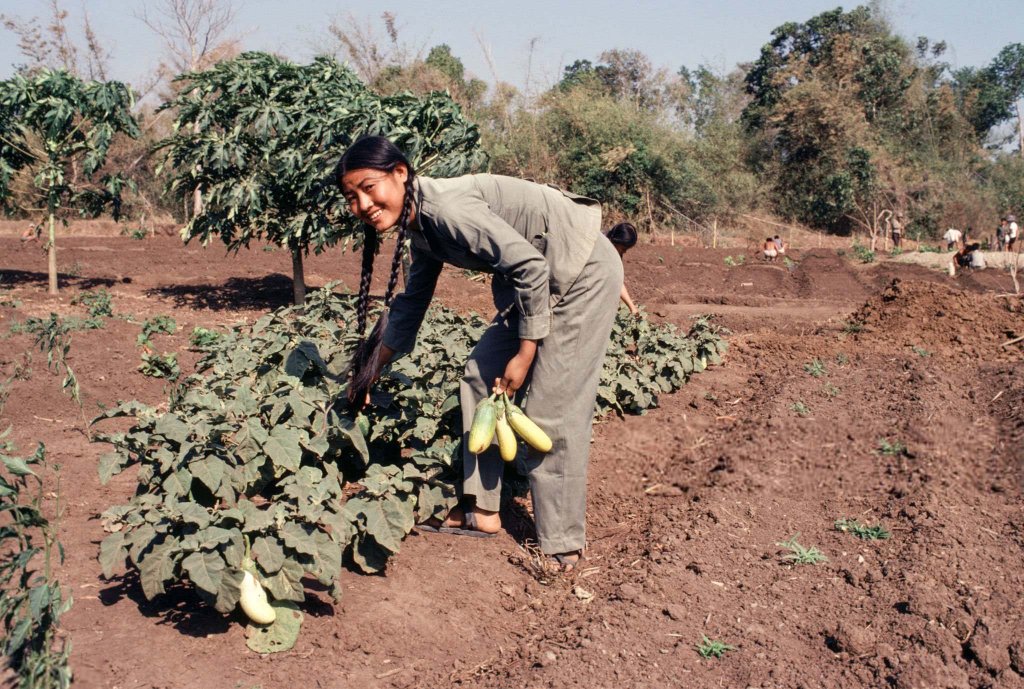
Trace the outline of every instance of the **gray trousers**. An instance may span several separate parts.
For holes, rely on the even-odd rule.
[[[553,449],[545,454],[530,449],[526,459],[538,537],[542,551],[549,554],[578,551],[585,547],[586,477],[596,393],[623,282],[622,262],[610,242],[600,238],[580,276],[552,311],[551,333],[540,342],[525,390],[524,411],[553,439]],[[511,284],[496,275],[492,286],[498,313],[469,357],[460,389],[465,442],[477,402],[491,394],[495,379],[501,377],[509,360],[519,349],[517,318]],[[490,511],[499,511],[504,464],[495,444],[477,457],[464,448],[464,474],[463,495],[475,497],[477,508]]]

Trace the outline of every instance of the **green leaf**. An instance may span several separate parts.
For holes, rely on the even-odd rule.
[[[283,564],[286,556],[284,550],[277,538],[271,537],[258,537],[253,541],[252,548],[252,555],[265,573],[271,575],[279,571]]]
[[[241,583],[244,577],[244,573],[240,568],[230,567],[223,572],[215,603],[215,609],[220,612],[226,614],[231,612],[237,607],[240,595],[240,589]]]
[[[205,528],[211,523],[211,515],[208,509],[196,503],[188,502],[180,502],[176,504],[181,518],[184,522],[194,524],[201,528]]]
[[[258,625],[251,623],[246,627],[247,645],[250,650],[259,653],[274,653],[290,650],[296,642],[303,622],[303,614],[293,602],[276,600],[270,603],[275,608],[276,614],[275,621],[269,625]]]
[[[182,568],[187,571],[190,579],[197,587],[215,596],[218,595],[225,566],[225,562],[218,552],[193,552],[183,559],[181,563]]]
[[[161,435],[168,439],[176,442],[180,445],[185,443],[191,431],[189,425],[179,418],[176,414],[168,412],[158,418],[153,430],[154,433]]]
[[[102,485],[106,485],[113,476],[119,473],[126,466],[128,459],[124,454],[118,451],[103,454],[100,458],[98,468],[99,477]]]
[[[189,469],[194,477],[204,484],[211,492],[216,493],[221,486],[226,470],[225,462],[220,458],[211,456],[201,459],[192,461],[189,465]]]
[[[287,559],[276,575],[262,578],[262,583],[267,590],[275,599],[302,602],[305,597],[301,579],[304,573],[303,567],[293,560]]]
[[[300,525],[294,522],[287,522],[280,531],[285,545],[299,553],[312,556],[317,554],[317,547],[312,537],[311,530]]]
[[[125,535],[121,532],[116,532],[109,535],[101,542],[100,549],[99,560],[103,576],[108,579],[112,577],[116,571],[123,566],[128,555],[128,551],[124,544],[125,542]]]
[[[270,458],[276,467],[291,471],[297,471],[301,462],[302,452],[299,442],[299,433],[294,429],[284,426],[276,426],[272,432],[270,437],[263,445],[263,449]]]
[[[162,544],[157,546],[147,554],[140,564],[140,581],[144,594],[149,601],[157,595],[165,592],[164,582],[173,577],[175,567],[172,555],[176,549],[174,544]]]
[[[9,471],[15,476],[22,477],[24,476],[35,475],[24,459],[4,455],[0,458],[7,469]]]
[[[248,500],[243,499],[238,502],[237,506],[243,516],[244,522],[243,532],[250,533],[261,531],[270,527],[274,522],[273,512],[269,509],[260,509],[255,504]]]

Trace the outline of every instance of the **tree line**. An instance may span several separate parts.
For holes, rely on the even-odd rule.
[[[108,207],[137,221],[167,215],[184,224],[183,238],[220,239],[234,249],[260,237],[291,249],[300,286],[301,256],[354,237],[329,181],[329,162],[360,132],[384,133],[397,138],[428,175],[483,170],[553,182],[602,200],[610,220],[627,218],[643,229],[700,227],[762,213],[838,234],[862,232],[875,236],[888,213],[903,212],[907,237],[934,238],[950,226],[990,230],[1000,215],[1024,207],[1024,167],[1020,100],[1024,93],[1024,44],[1007,45],[989,65],[955,69],[945,60],[946,44],[921,37],[913,43],[898,35],[873,7],[841,8],[777,27],[754,61],[724,72],[705,66],[659,69],[639,50],[612,50],[568,65],[556,85],[527,94],[506,83],[469,77],[460,59],[444,44],[416,51],[401,39],[394,14],[384,13],[379,36],[373,23],[350,18],[331,21],[323,56],[304,66],[264,53],[242,53],[232,30],[234,4],[209,0],[151,0],[138,17],[163,40],[165,59],[150,83],[132,88],[106,80],[109,57],[85,16],[85,46],[76,46],[58,0],[49,0],[49,20],[0,18],[17,37],[25,60],[13,78],[0,83],[0,198],[6,211],[40,221],[53,247],[53,224],[74,214],[93,214]]]

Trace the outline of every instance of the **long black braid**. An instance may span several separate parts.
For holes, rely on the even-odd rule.
[[[352,377],[349,393],[349,400],[361,401],[375,381],[376,370],[374,365],[379,357],[387,324],[388,308],[392,303],[399,276],[408,228],[415,204],[414,170],[398,149],[384,137],[364,137],[356,142],[343,156],[336,169],[336,179],[340,182],[342,177],[349,169],[372,168],[391,173],[400,162],[406,166],[408,174],[404,184],[404,196],[402,209],[397,224],[396,244],[384,300],[385,310],[374,326],[370,334],[366,336],[374,258],[380,246],[377,233],[370,225],[365,225],[359,295],[357,302],[357,331],[360,337],[349,369]]]

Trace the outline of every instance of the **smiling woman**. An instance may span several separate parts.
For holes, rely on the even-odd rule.
[[[350,399],[361,404],[383,367],[397,355],[411,352],[443,264],[492,274],[492,292],[497,313],[467,361],[460,392],[464,429],[469,430],[476,405],[494,392],[517,396],[531,417],[553,440],[550,452],[529,451],[526,461],[540,546],[559,569],[573,569],[585,546],[586,471],[597,386],[622,284],[622,264],[613,246],[600,233],[600,203],[552,187],[498,175],[470,175],[449,179],[418,177],[403,153],[384,137],[366,137],[353,144],[337,165],[336,177],[353,213],[362,221],[366,230],[358,307],[358,327],[362,338],[353,363]],[[494,535],[500,528],[499,510],[504,462],[493,444],[477,455],[463,443],[464,474],[461,504],[445,520],[419,527],[424,530],[479,536]],[[367,338],[365,334],[373,259],[382,232],[397,232],[396,248],[384,300],[388,309]],[[405,293],[394,295],[405,238],[410,240],[412,261]]]

